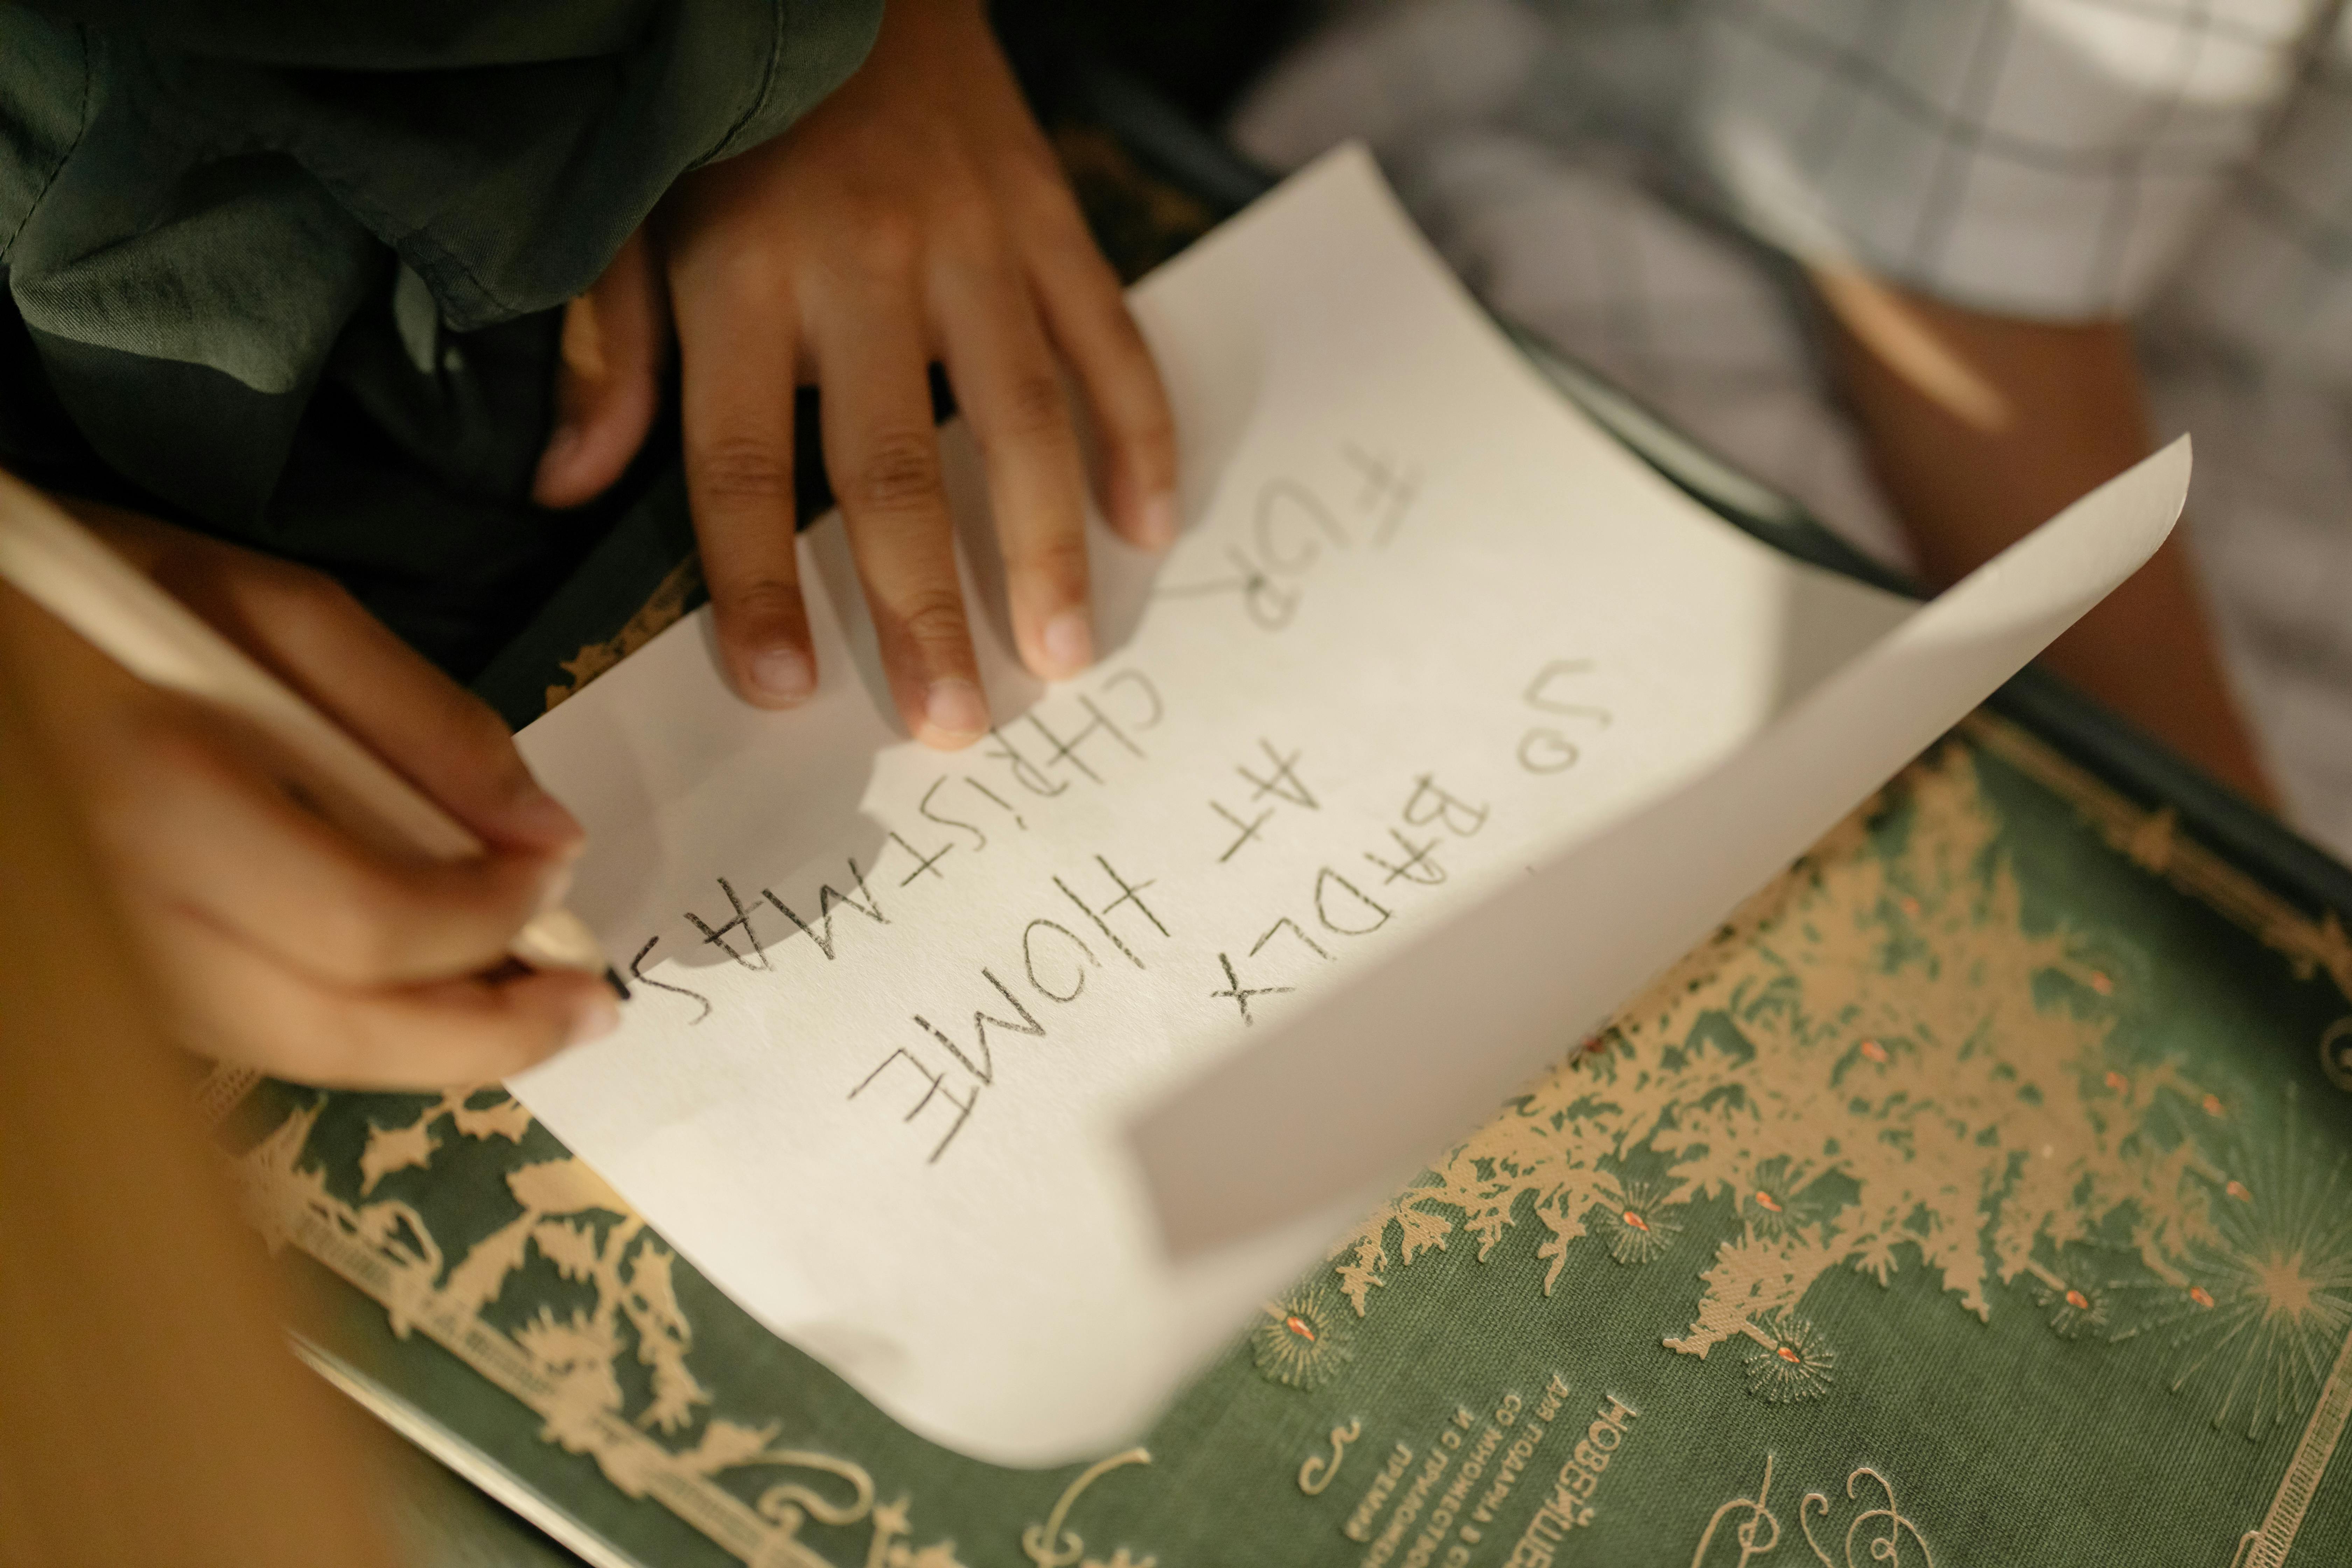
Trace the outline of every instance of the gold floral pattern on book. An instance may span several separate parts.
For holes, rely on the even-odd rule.
[[[1809,1404],[1857,1372],[1801,1311],[1809,1288],[1834,1269],[1887,1282],[1905,1268],[1934,1272],[1957,1313],[2037,1310],[2053,1336],[2089,1343],[2161,1342],[2167,1385],[2214,1422],[2255,1436],[2300,1422],[2303,1431],[2269,1513],[2239,1544],[2242,1563],[2280,1563],[2352,1412],[2352,1173],[2295,1140],[2296,1106],[2250,1104],[2263,1087],[2203,1078],[2122,1026],[2148,1004],[2147,958],[2114,935],[2031,924],[1979,778],[1979,755],[1993,755],[2068,800],[2120,851],[2263,938],[2300,972],[2352,980],[2352,948],[2333,919],[2306,918],[2178,832],[2169,814],[2133,807],[2011,726],[1982,716],[1757,897],[1612,1022],[1339,1245],[1330,1271],[1268,1307],[1245,1352],[1271,1381],[1311,1390],[1343,1370],[1355,1328],[1419,1258],[1459,1241],[1487,1256],[1516,1226],[1539,1226],[1540,1289],[1554,1289],[1574,1246],[1629,1269],[1680,1260],[1704,1287],[1689,1320],[1658,1324],[1662,1354],[1698,1356],[1735,1340],[1746,1394],[1774,1404]],[[516,1215],[450,1258],[415,1206],[378,1192],[393,1172],[430,1169],[454,1140],[522,1142],[529,1112],[491,1090],[447,1095],[396,1126],[370,1126],[353,1202],[336,1196],[310,1142],[318,1108],[296,1110],[237,1162],[252,1215],[269,1240],[311,1256],[381,1305],[395,1334],[423,1333],[538,1415],[543,1441],[592,1458],[625,1496],[653,1499],[743,1563],[829,1568],[802,1533],[810,1525],[864,1527],[866,1568],[950,1568],[961,1561],[951,1539],[919,1543],[908,1496],[887,1501],[866,1466],[779,1440],[785,1426],[710,1418],[667,1248],[591,1170],[571,1158],[517,1165],[503,1175]],[[1088,1489],[1151,1458],[1136,1448],[1086,1468],[1014,1546],[1039,1568],[1145,1568],[1128,1546],[1095,1553],[1071,1522]],[[552,1266],[582,1304],[499,1327],[488,1311],[530,1258]],[[2248,1137],[2253,1110],[2286,1138]],[[1330,1468],[1353,1435],[1332,1433]]]

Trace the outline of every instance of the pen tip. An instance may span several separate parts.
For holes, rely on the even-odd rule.
[[[608,964],[604,971],[604,979],[619,998],[624,1001],[631,1000],[631,994],[628,987],[615,969]]]

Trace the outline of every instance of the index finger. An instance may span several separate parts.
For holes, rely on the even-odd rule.
[[[609,1033],[620,1022],[615,1003],[601,978],[560,972],[530,973],[494,979],[472,977],[405,987],[350,988],[289,968],[226,931],[192,919],[159,955],[179,1006],[178,1030],[185,1046],[215,1059],[248,1066],[289,1081],[331,1088],[429,1089],[488,1083],[520,1072],[567,1047]]]
[[[119,862],[136,866],[142,898],[198,910],[295,968],[342,984],[397,984],[476,973],[502,963],[510,940],[533,914],[561,897],[571,878],[567,863],[549,857],[505,851],[449,862],[404,858],[379,852],[296,804],[263,739],[194,705],[157,700],[123,738],[141,748],[142,763],[92,783],[92,793],[110,807],[99,814],[98,835]]]
[[[147,567],[162,584],[493,845],[544,851],[570,850],[583,838],[578,823],[531,776],[498,713],[425,659],[325,574],[125,514],[86,517],[95,529]]]

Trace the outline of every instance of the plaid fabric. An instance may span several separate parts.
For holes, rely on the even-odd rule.
[[[1370,139],[1431,236],[1487,300],[1587,361],[1874,554],[1901,560],[1903,541],[1816,359],[1805,298],[1782,254],[1842,256],[1957,303],[2061,319],[2137,313],[2159,433],[2194,432],[2199,463],[2188,524],[2218,612],[2227,661],[2302,829],[2352,859],[2352,10],[2334,0],[1413,0],[1348,6],[1244,100],[1233,129],[1244,148],[1275,165],[1296,164],[1349,134]]]
[[[2289,377],[2352,383],[2352,11],[2340,10],[2321,40],[2302,82],[2269,140],[2224,199],[2171,301],[2180,319],[2205,337],[2232,344],[2251,360]]]
[[[2222,204],[2248,181],[2273,179],[2264,137],[2300,92],[2314,31],[2334,8],[2312,0],[1720,0],[1692,14],[1702,66],[1688,113],[1694,149],[1750,226],[1802,257],[1835,256],[1956,303],[2008,314],[2067,318],[2137,313],[2173,275]]]
[[[1368,136],[1385,154],[1409,153],[1451,128],[1507,121],[1558,146],[1601,136],[1650,154],[1646,183],[1675,184],[1779,248],[1803,258],[1841,258],[1953,303],[2013,315],[2067,320],[2138,314],[2168,292],[2204,328],[2262,357],[2352,381],[2352,16],[2342,0],[1511,0],[1339,5],[1334,25],[1263,83],[1235,122],[1244,144],[1278,164],[1296,164],[1345,133]]]

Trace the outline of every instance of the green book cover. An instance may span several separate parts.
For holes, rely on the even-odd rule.
[[[1001,1471],[915,1440],[725,1300],[500,1090],[425,1097],[268,1091],[247,1109],[239,1170],[253,1219],[318,1289],[310,1353],[330,1375],[593,1561],[670,1564],[1477,1563],[1823,1562],[2332,1563],[2352,1542],[2352,1467],[2330,1465],[2352,1412],[2352,947],[2332,913],[2314,918],[2011,721],[1981,715],[1913,768],[1558,1068],[1337,1245],[1329,1265],[1265,1310],[1137,1447],[1066,1471]]]

